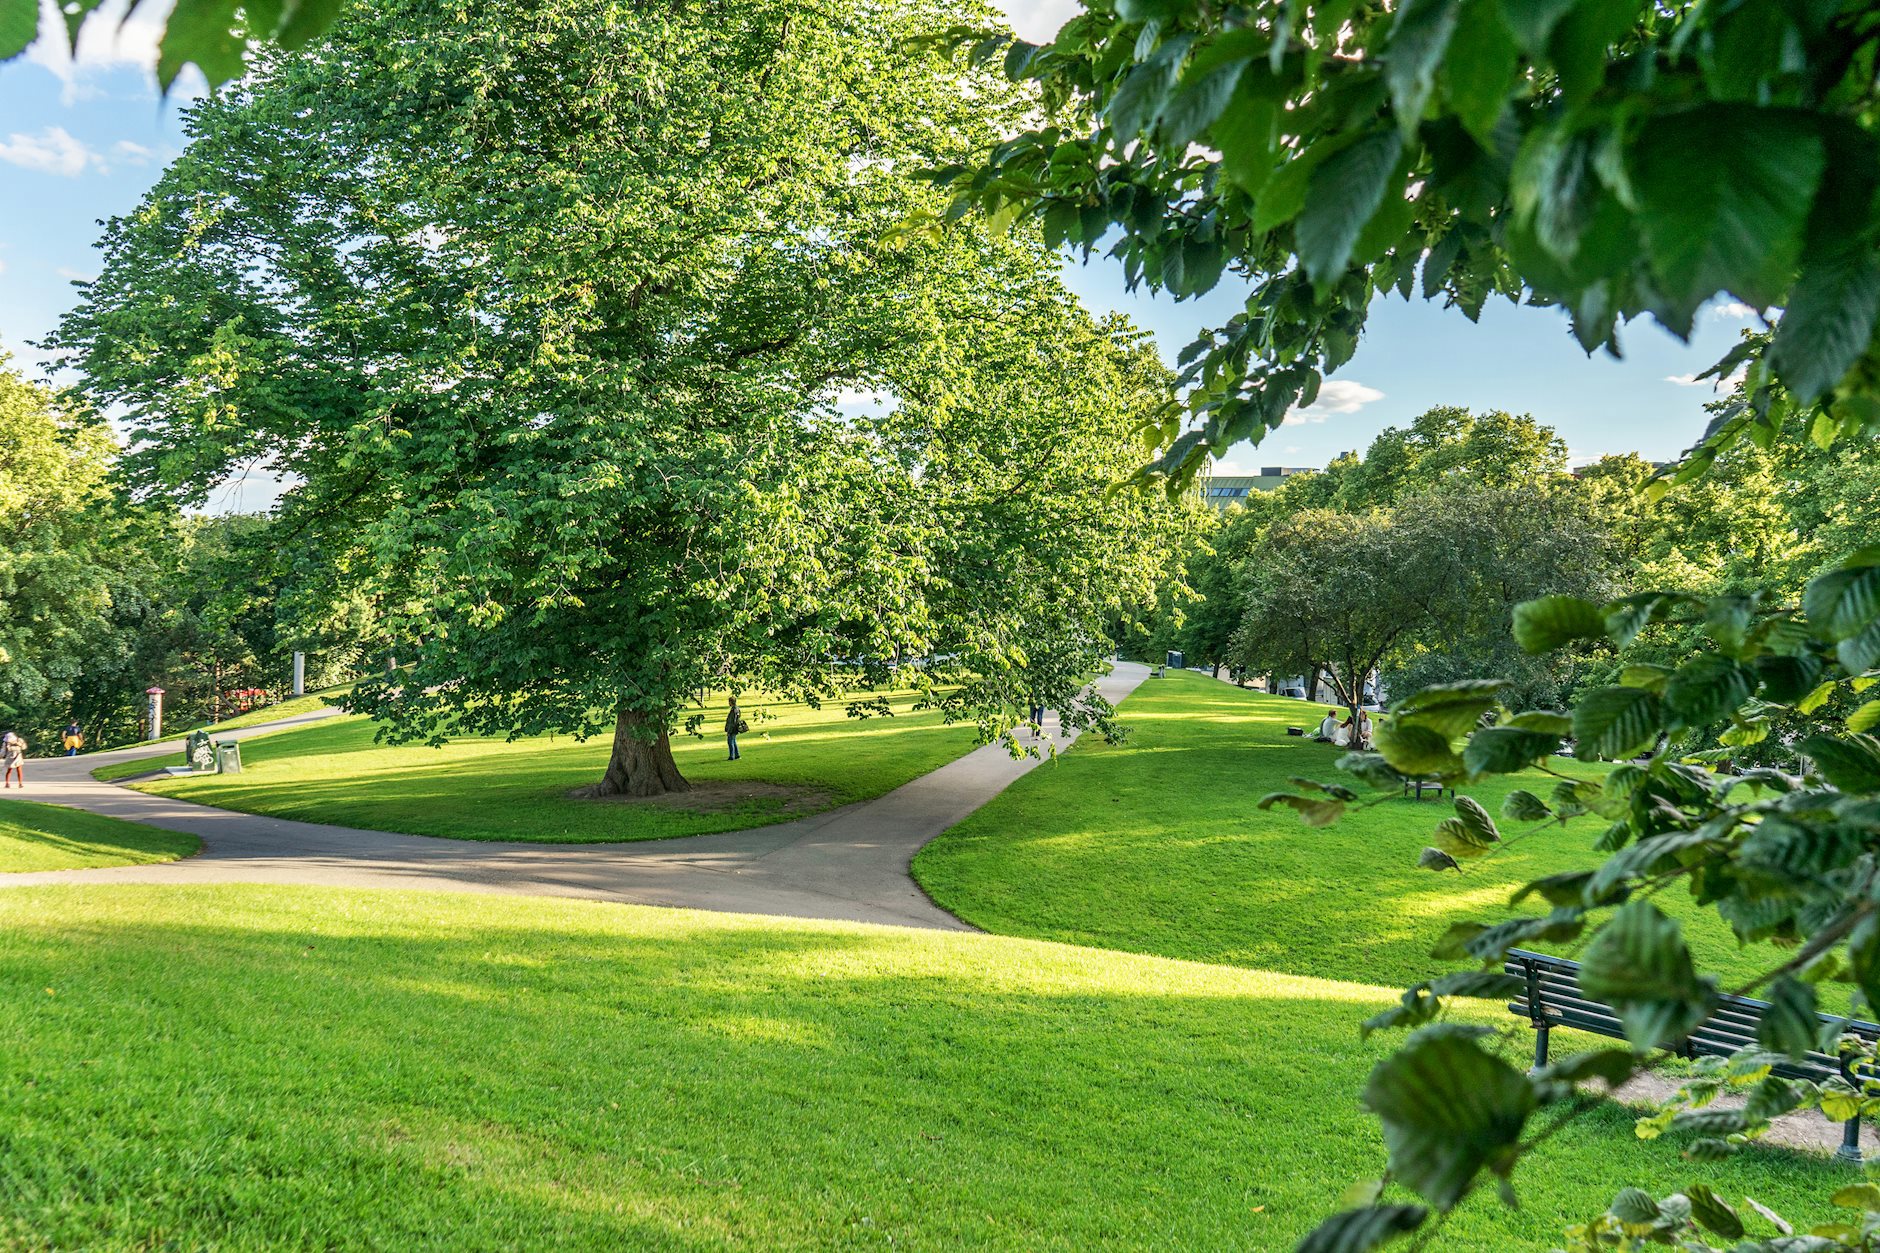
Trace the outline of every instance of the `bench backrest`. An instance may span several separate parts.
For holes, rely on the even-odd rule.
[[[1523,981],[1523,988],[1509,1004],[1509,1010],[1539,1025],[1571,1027],[1615,1039],[1626,1038],[1616,1012],[1611,1006],[1588,998],[1580,991],[1578,962],[1514,948],[1506,956],[1505,972]],[[1685,1042],[1664,1042],[1684,1056],[1728,1055],[1756,1043],[1758,1026],[1770,1003],[1740,996],[1722,995],[1711,1016]],[[1802,1062],[1785,1061],[1771,1068],[1779,1076],[1819,1081],[1843,1074],[1840,1060],[1833,1056],[1813,1050]],[[1880,1041],[1880,1024],[1820,1014],[1821,1022],[1840,1024],[1843,1034],[1855,1034],[1871,1042]]]

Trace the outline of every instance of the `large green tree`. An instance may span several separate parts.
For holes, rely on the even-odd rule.
[[[1721,294],[1782,315],[1720,362],[1721,373],[1747,366],[1750,387],[1718,419],[1691,469],[1743,434],[1774,431],[1791,408],[1811,415],[1819,437],[1880,429],[1880,378],[1872,343],[1880,302],[1880,216],[1872,83],[1880,24],[1861,0],[1643,3],[1639,0],[1404,0],[1267,0],[1240,6],[1185,0],[1095,0],[1041,47],[983,32],[973,55],[1003,55],[1010,75],[1039,83],[1049,108],[981,160],[945,172],[965,202],[1041,220],[1050,240],[1110,249],[1134,280],[1186,297],[1209,290],[1228,272],[1251,281],[1244,311],[1185,351],[1186,409],[1199,423],[1185,432],[1181,406],[1171,405],[1162,426],[1165,472],[1190,472],[1204,457],[1274,428],[1352,356],[1374,300],[1390,291],[1440,300],[1475,318],[1490,297],[1560,307],[1583,346],[1618,351],[1621,325],[1641,314],[1686,337],[1701,307]]]
[[[236,464],[259,460],[301,482],[288,495],[298,541],[367,580],[405,673],[357,697],[404,739],[470,732],[613,734],[613,755],[597,791],[645,795],[684,788],[667,740],[698,693],[721,686],[851,699],[898,655],[928,662],[903,670],[949,712],[998,733],[1034,698],[1082,715],[1077,682],[1100,659],[1102,615],[1152,570],[1158,504],[1103,489],[1126,471],[1129,432],[1167,389],[1167,375],[1123,327],[1092,324],[1067,295],[1034,232],[993,233],[968,224],[885,237],[939,202],[918,171],[970,152],[1023,103],[993,76],[959,69],[929,40],[949,15],[921,4],[714,0],[649,11],[584,0],[516,0],[474,8],[404,1],[357,10],[325,41],[192,112],[192,144],[136,212],[109,225],[102,273],[58,337],[93,396],[127,409],[142,441],[129,465],[145,488],[199,495]]]
[[[124,511],[110,481],[117,448],[105,425],[68,406],[48,389],[28,381],[0,354],[0,561],[0,720],[47,747],[55,730],[76,715],[95,733],[124,702],[125,687],[135,681],[136,629],[155,582],[143,546],[161,542],[163,528],[151,518]]]

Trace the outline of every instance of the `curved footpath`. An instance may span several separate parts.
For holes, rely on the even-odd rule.
[[[651,905],[959,930],[972,929],[928,900],[908,871],[915,852],[1041,763],[1038,758],[1013,759],[1001,745],[986,745],[881,797],[789,823],[719,834],[619,844],[498,843],[403,835],[249,815],[152,795],[93,780],[90,771],[113,762],[177,755],[180,740],[73,758],[34,759],[23,797],[198,835],[203,852],[182,861],[150,865],[0,875],[0,887],[44,883],[183,883],[228,882],[434,889],[595,898]],[[1095,686],[1112,703],[1120,702],[1148,675],[1147,666],[1121,662]],[[232,740],[283,729],[331,715],[322,711],[225,734]],[[1056,739],[1060,751],[1076,737]]]

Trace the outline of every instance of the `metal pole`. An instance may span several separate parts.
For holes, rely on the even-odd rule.
[[[292,696],[299,697],[305,695],[305,657],[304,652],[294,651],[293,659]]]

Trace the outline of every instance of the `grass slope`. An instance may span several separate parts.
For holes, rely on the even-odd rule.
[[[0,799],[0,872],[22,872],[155,863],[174,860],[194,854],[201,845],[197,837],[48,804],[12,799]]]
[[[1085,737],[1052,766],[1035,771],[916,856],[914,875],[939,904],[987,931],[1311,975],[1404,985],[1433,973],[1428,949],[1451,921],[1505,917],[1510,890],[1534,877],[1591,862],[1590,844],[1604,825],[1591,817],[1523,836],[1492,858],[1472,862],[1463,874],[1422,871],[1415,862],[1450,803],[1389,797],[1326,828],[1306,828],[1289,809],[1257,810],[1262,795],[1289,787],[1290,775],[1357,784],[1332,767],[1341,750],[1285,735],[1286,727],[1310,722],[1322,707],[1241,690],[1198,674],[1176,673],[1143,684],[1123,705],[1122,719],[1133,731],[1121,747]],[[1743,965],[1734,940],[1713,916],[1684,910],[1701,967],[1727,971]],[[1467,789],[1493,813],[1517,785],[1545,792],[1553,781],[1537,775]],[[1590,769],[1561,760],[1562,770]]]
[[[944,726],[936,712],[910,713],[911,694],[896,693],[893,718],[849,719],[840,703],[814,710],[795,702],[751,707],[752,732],[741,738],[742,761],[727,762],[722,735],[675,737],[674,754],[683,773],[694,783],[753,782],[803,791],[793,795],[756,796],[703,811],[685,808],[685,799],[655,804],[573,800],[566,793],[601,777],[610,749],[604,740],[463,738],[440,749],[419,745],[393,748],[374,743],[374,723],[353,716],[243,741],[244,774],[153,780],[140,789],[246,812],[380,830],[468,839],[583,842],[640,840],[732,830],[781,821],[884,793],[961,755],[974,745],[971,726]],[[723,705],[704,710],[707,729],[723,725]]]
[[[1387,993],[1355,985],[1003,938],[516,898],[219,886],[12,889],[0,897],[0,1247],[714,1248],[1286,1249],[1383,1157],[1376,1131],[1351,1096],[1384,1042],[1360,1043],[1352,1022]],[[1799,1215],[1839,1174],[1770,1149],[1694,1168],[1669,1140],[1633,1147],[1627,1115],[1608,1109],[1562,1133],[1522,1175],[1522,1210],[1474,1197],[1440,1239],[1445,1251],[1542,1247],[1609,1199],[1614,1146],[1624,1145],[1628,1178],[1660,1193],[1700,1177]]]

